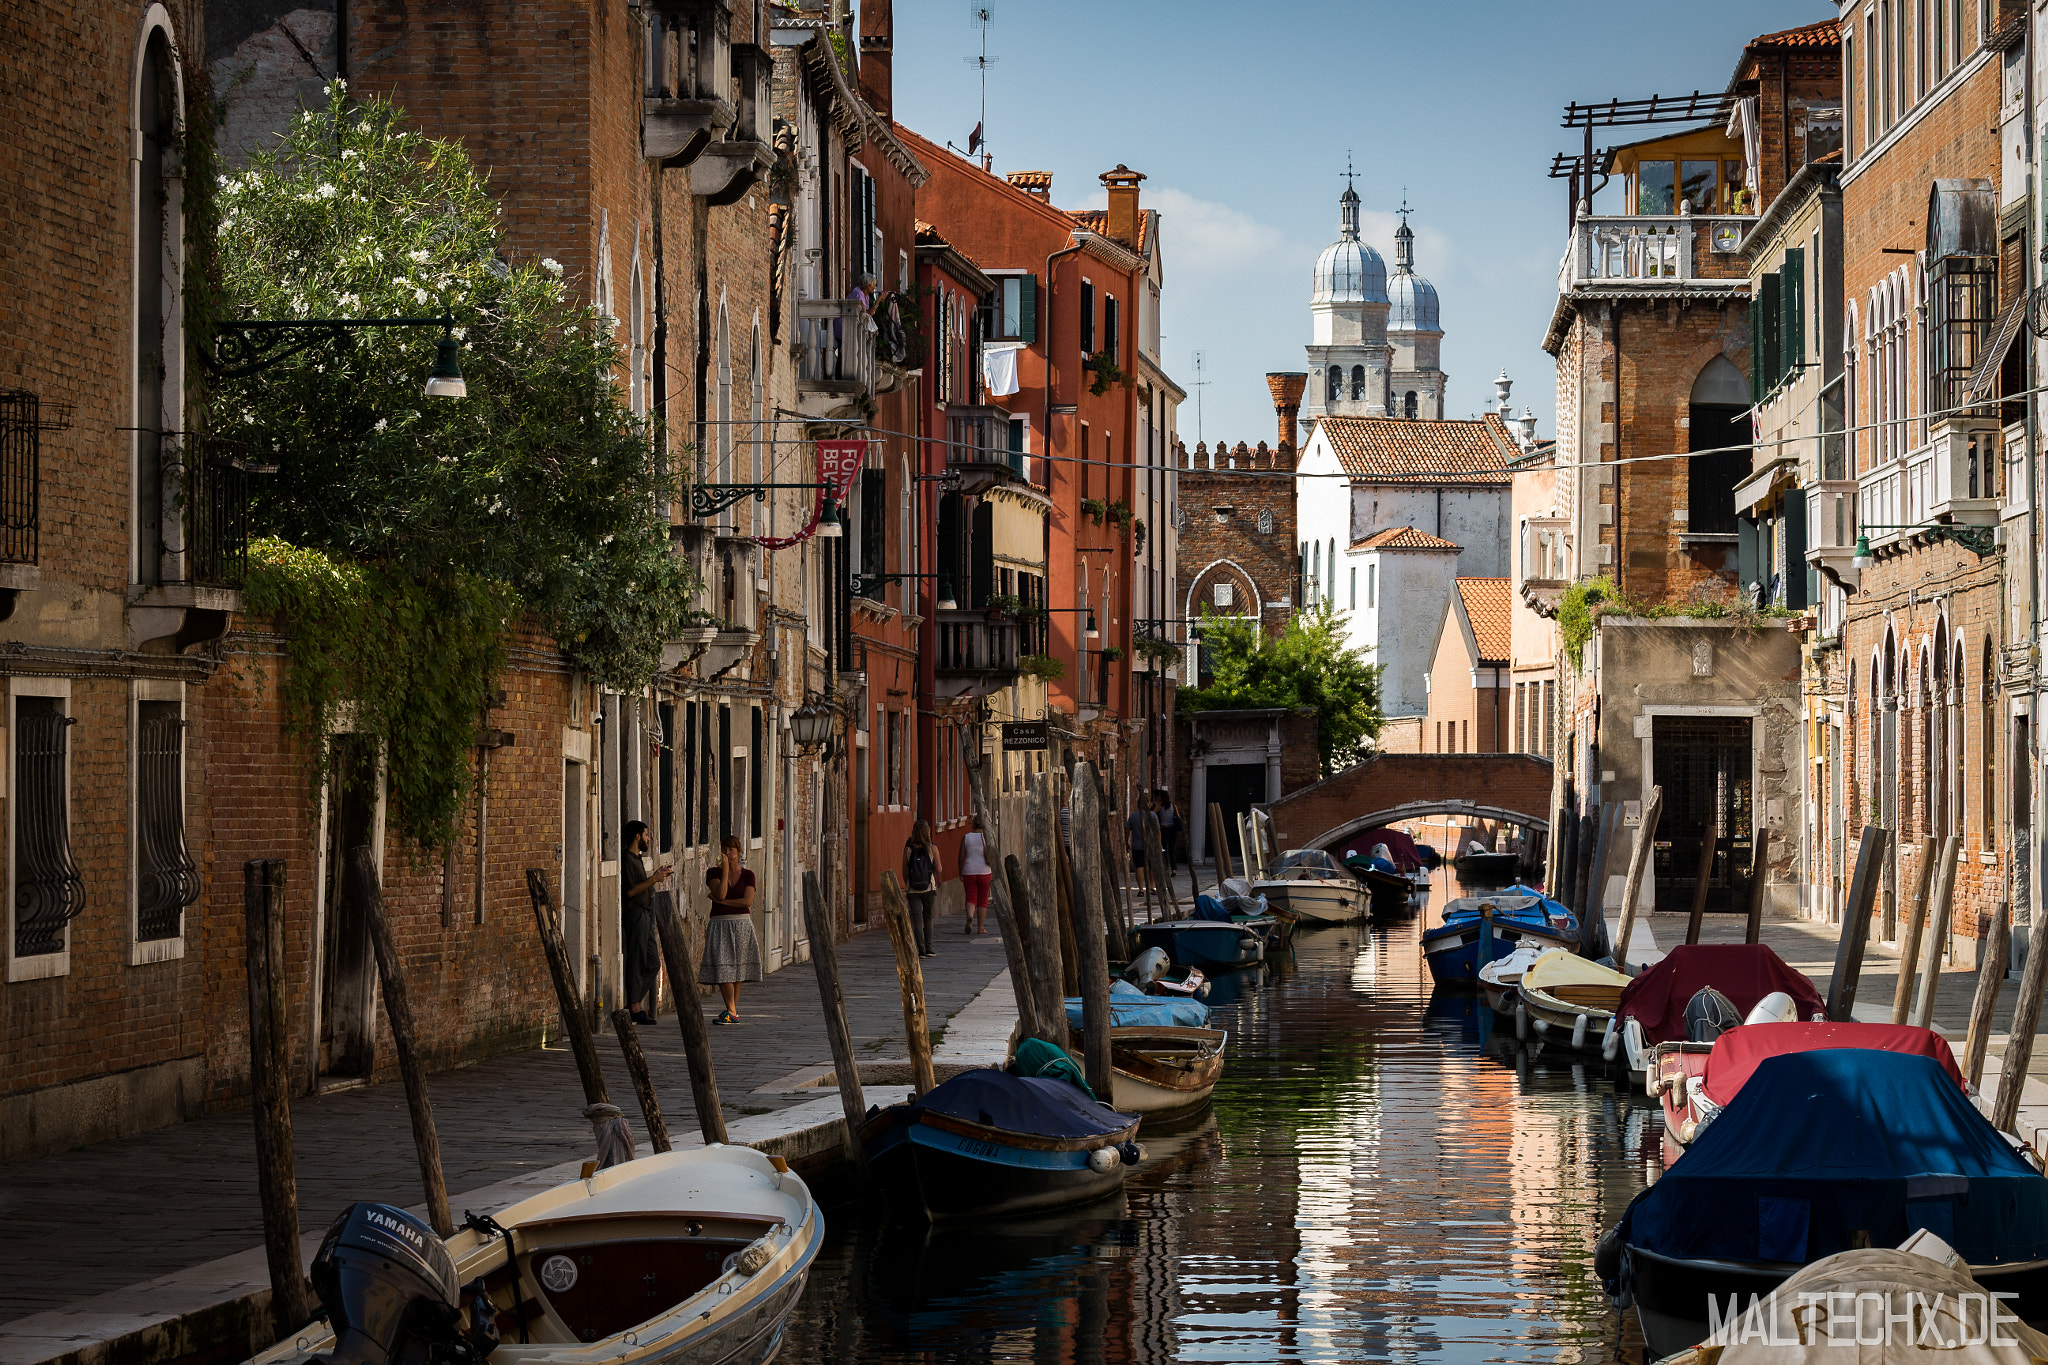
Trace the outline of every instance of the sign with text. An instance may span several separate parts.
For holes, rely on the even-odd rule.
[[[1002,749],[1006,752],[1044,750],[1048,745],[1048,724],[1044,719],[1032,721],[1005,722],[1002,726]]]
[[[822,481],[831,486],[833,499],[843,503],[854,478],[865,461],[869,445],[866,439],[820,440],[815,442]]]

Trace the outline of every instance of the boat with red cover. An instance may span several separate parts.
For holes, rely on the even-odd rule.
[[[1638,975],[1624,992],[1618,1014],[1631,1079],[1646,1081],[1653,1069],[1652,1056],[1662,1046],[1695,1046],[1703,1053],[1712,1045],[1713,1037],[1688,1038],[1686,1008],[1702,990],[1712,989],[1728,1000],[1737,1019],[1746,1019],[1767,996],[1780,992],[1789,998],[1798,1021],[1825,1018],[1825,1003],[1807,977],[1783,961],[1769,946],[1761,944],[1691,944],[1674,947],[1664,958]]]

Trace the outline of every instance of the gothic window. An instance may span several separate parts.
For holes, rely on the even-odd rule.
[[[1415,420],[1418,415],[1418,394],[1414,391],[1407,391],[1404,398],[1404,417],[1409,420]]]
[[[170,33],[161,25],[148,29],[140,59],[133,140],[138,151],[133,188],[133,229],[135,242],[133,544],[135,581],[149,585],[163,580],[168,547],[181,539],[163,523],[176,515],[174,476],[165,438],[175,439],[181,423],[182,365],[182,311],[177,305],[183,236],[182,193],[175,152],[180,101]]]
[[[1343,373],[1340,366],[1331,366],[1328,373],[1326,401],[1333,403],[1341,400],[1343,396]]]
[[[733,378],[731,363],[729,319],[726,307],[721,302],[716,324],[716,381],[715,410],[716,430],[714,438],[717,453],[716,482],[733,483],[732,458],[732,400]],[[722,520],[731,516],[729,510]]]
[[[1354,365],[1351,370],[1351,399],[1356,400],[1362,400],[1366,397],[1365,372],[1363,365]]]

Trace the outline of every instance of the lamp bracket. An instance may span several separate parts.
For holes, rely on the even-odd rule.
[[[830,488],[827,484],[810,483],[715,484],[696,483],[690,486],[692,518],[701,519],[714,517],[751,495],[757,502],[765,500],[769,491],[779,489],[807,489]]]
[[[438,326],[446,330],[454,328],[454,317],[445,314],[437,317],[409,317],[370,319],[276,319],[230,320],[218,322],[212,349],[200,348],[199,356],[203,366],[218,378],[240,378],[252,375],[325,342],[345,351],[352,345],[354,331],[395,327]]]

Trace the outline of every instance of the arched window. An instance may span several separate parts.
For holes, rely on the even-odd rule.
[[[1696,452],[1688,457],[1688,530],[1695,534],[1732,534],[1738,531],[1733,490],[1749,474],[1751,430],[1747,413],[1751,406],[1748,381],[1728,358],[1718,355],[1707,362],[1693,384],[1688,409],[1689,449]]]
[[[1329,368],[1327,382],[1326,402],[1333,403],[1340,401],[1343,397],[1343,373],[1341,367],[1333,365]]]
[[[1354,365],[1351,370],[1351,399],[1356,400],[1362,400],[1366,397],[1365,386],[1365,371],[1363,365]]]
[[[181,491],[176,482],[176,463],[167,457],[165,438],[175,439],[182,425],[182,310],[179,303],[183,243],[182,190],[175,153],[181,110],[179,80],[169,29],[160,21],[148,27],[138,62],[131,150],[134,259],[133,538],[134,580],[147,585],[183,576],[182,537],[167,523],[177,517]]]
[[[1923,837],[1939,838],[1938,812],[1941,808],[1941,793],[1938,781],[1939,712],[1935,702],[1935,674],[1932,670],[1930,652],[1924,644],[1919,653],[1916,682],[1915,750],[1920,760],[1915,794],[1914,826]]]
[[[647,411],[648,390],[645,380],[647,353],[646,321],[643,294],[644,286],[641,262],[636,248],[632,264],[629,285],[629,402],[632,413],[644,416]]]
[[[1403,409],[1403,416],[1409,420],[1415,420],[1418,415],[1418,394],[1414,391],[1407,391],[1404,398]]]
[[[1995,673],[1991,641],[1987,635],[1981,654],[1978,688],[1980,704],[1980,738],[1979,767],[1981,782],[1979,825],[1982,851],[1993,852],[1997,845],[1996,767],[2000,746],[1997,723]]]
[[[732,465],[733,445],[732,403],[733,375],[731,360],[729,315],[725,303],[721,300],[716,325],[716,387],[714,416],[716,424],[714,440],[717,453],[716,482],[729,484],[734,482]],[[730,512],[723,520],[730,525]]]
[[[1938,627],[1932,647],[1926,706],[1930,719],[1928,751],[1930,834],[1944,841],[1953,828],[1950,822],[1951,756],[1950,751],[1951,718],[1948,702],[1949,663],[1946,624],[1944,620]]]
[[[1312,557],[1312,567],[1310,583],[1310,599],[1311,605],[1320,594],[1322,583],[1322,541],[1314,542]]]

